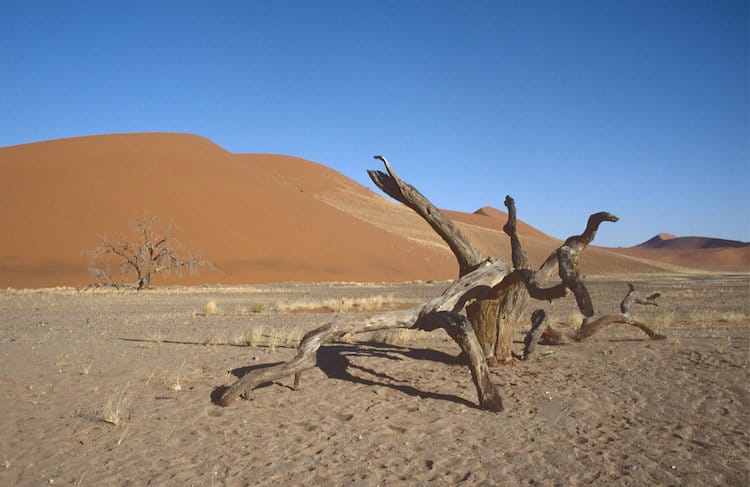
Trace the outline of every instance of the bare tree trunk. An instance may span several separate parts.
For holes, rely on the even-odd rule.
[[[514,333],[526,324],[529,314],[530,299],[523,285],[518,284],[507,289],[507,293],[495,302],[484,301],[475,304],[467,310],[475,325],[486,354],[491,365],[501,365],[513,362],[512,346]],[[535,272],[535,279],[541,283],[548,281],[555,272],[573,292],[581,309],[586,309],[593,315],[593,307],[576,269],[579,255],[594,238],[600,224],[604,221],[617,221],[617,217],[605,212],[592,215],[589,219],[585,231],[580,235],[571,237],[557,250],[550,255],[539,270]],[[517,217],[515,203],[511,196],[506,196],[505,205],[508,210],[508,220],[503,229],[510,238],[512,262],[515,269],[528,269],[529,265],[527,254],[523,249],[517,233]],[[561,341],[561,335],[548,324],[542,329],[547,341],[553,340]],[[565,261],[569,264],[561,270],[559,255],[562,251],[566,256]]]
[[[493,352],[494,360],[491,362],[495,365],[510,364],[513,360],[513,334],[528,320],[528,310],[530,302],[530,298],[523,285],[519,283],[509,288],[506,294],[502,296],[498,304],[497,318],[493,325],[495,329],[496,339]],[[515,203],[511,196],[506,196],[504,203],[508,211],[508,220],[503,229],[510,239],[512,264],[515,269],[529,269],[528,257],[522,246],[517,233],[517,219]]]
[[[584,234],[570,238],[550,256],[539,271],[531,271],[517,235],[515,208],[512,198],[505,198],[510,215],[504,231],[511,237],[513,269],[502,261],[492,258],[482,260],[479,253],[460,230],[412,186],[399,179],[383,156],[374,156],[384,163],[387,173],[371,170],[367,172],[375,184],[392,197],[413,209],[445,240],[455,255],[459,265],[459,278],[439,296],[409,310],[385,313],[353,320],[347,317],[328,323],[306,334],[299,345],[296,356],[289,362],[250,372],[225,389],[218,402],[222,405],[230,405],[259,385],[293,374],[295,387],[300,385],[302,372],[315,366],[317,351],[323,343],[339,339],[345,335],[395,328],[409,328],[430,331],[443,328],[459,346],[468,363],[480,407],[493,411],[503,410],[499,393],[491,381],[487,361],[488,356],[511,357],[512,332],[514,328],[507,324],[519,322],[528,307],[529,299],[551,300],[563,297],[572,290],[581,313],[588,318],[595,315],[591,299],[576,269],[578,255],[593,238],[600,222],[618,220],[608,213],[599,213],[591,216]],[[527,338],[524,356],[530,356],[542,332],[549,328],[545,323],[544,313],[537,311],[532,317],[532,330]],[[556,272],[561,282],[548,287],[540,285]],[[607,323],[589,324],[588,336]],[[634,298],[629,295],[623,303],[627,316],[627,307]],[[461,314],[466,307],[466,316]],[[579,338],[585,338],[583,331]]]
[[[402,181],[395,173],[385,158],[381,156],[374,157],[381,160],[386,168],[387,174],[377,170],[368,170],[368,174],[374,183],[388,195],[412,209],[426,221],[447,244],[456,258],[459,266],[459,277],[464,276],[481,263],[481,255],[459,228],[439,211],[435,206],[414,187]],[[469,305],[467,309],[467,314],[486,359],[491,359],[494,355],[494,348],[497,341],[497,315],[499,299],[481,300]]]

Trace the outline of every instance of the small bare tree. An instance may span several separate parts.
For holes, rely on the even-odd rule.
[[[133,232],[131,238],[121,237],[112,241],[105,235],[99,237],[99,246],[92,250],[83,251],[92,259],[88,271],[97,279],[104,282],[95,285],[122,287],[131,287],[141,290],[149,287],[151,281],[156,274],[174,272],[179,275],[184,269],[193,274],[197,273],[199,267],[213,268],[212,264],[202,258],[199,254],[193,255],[184,249],[180,243],[173,235],[174,225],[159,226],[159,218],[147,213],[132,222]],[[119,263],[119,280],[113,277],[108,265],[113,260]],[[135,280],[130,282],[133,276]]]

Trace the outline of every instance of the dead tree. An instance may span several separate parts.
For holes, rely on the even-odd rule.
[[[106,235],[99,237],[99,247],[84,252],[92,260],[88,270],[95,278],[103,281],[97,285],[120,287],[131,287],[140,290],[148,288],[154,276],[159,273],[180,273],[185,270],[192,274],[197,272],[199,267],[213,268],[212,264],[201,257],[188,252],[173,235],[174,226],[171,224],[158,228],[159,219],[152,215],[146,214],[133,221],[133,236],[129,238],[122,236],[115,240],[110,240]],[[112,260],[119,264],[120,279],[114,278],[107,265]],[[126,282],[130,275],[135,277],[134,282]]]
[[[656,299],[661,296],[658,292],[649,296],[644,300],[637,298],[637,293],[634,286],[628,282],[629,291],[621,303],[619,314],[606,314],[595,319],[585,316],[580,327],[571,333],[564,334],[553,330],[553,343],[558,344],[568,340],[583,341],[608,325],[619,323],[634,326],[646,333],[648,337],[654,340],[664,339],[666,336],[654,332],[648,325],[632,319],[630,315],[630,305],[634,303],[642,305],[657,306]],[[524,340],[523,360],[528,359],[534,351],[536,346],[543,334],[551,329],[546,321],[546,316],[543,310],[536,310],[531,317],[532,325]]]
[[[578,255],[593,239],[601,222],[618,220],[615,216],[605,212],[592,215],[583,234],[571,237],[553,253],[538,271],[531,271],[515,230],[516,222],[515,208],[512,198],[505,198],[510,215],[504,231],[511,237],[513,267],[496,258],[484,259],[459,228],[445,216],[415,188],[401,180],[382,156],[374,156],[382,161],[387,172],[369,170],[368,174],[379,188],[420,215],[448,245],[456,257],[459,268],[459,278],[439,296],[409,310],[388,312],[358,318],[342,317],[307,333],[301,341],[295,357],[288,362],[247,373],[224,391],[218,399],[219,405],[228,406],[260,385],[291,375],[295,376],[295,387],[299,387],[302,372],[315,366],[318,348],[324,343],[340,339],[345,335],[399,328],[408,328],[430,331],[442,328],[457,343],[466,359],[477,394],[480,407],[492,411],[502,411],[502,399],[490,379],[488,358],[505,344],[507,330],[497,325],[510,316],[513,320],[520,319],[531,300],[555,300],[572,293],[582,314],[589,319],[595,314],[589,294],[577,270]],[[538,322],[531,330],[538,334],[544,322],[543,312],[534,314]],[[542,284],[557,273],[558,279],[550,285]],[[656,336],[649,328],[649,336]]]

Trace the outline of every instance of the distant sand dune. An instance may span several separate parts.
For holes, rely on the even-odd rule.
[[[643,243],[631,248],[612,250],[620,254],[685,267],[711,271],[738,272],[750,272],[750,243],[723,239],[703,237],[680,237],[662,233]]]
[[[455,277],[457,266],[446,246],[423,221],[403,206],[373,192],[325,166],[290,156],[263,154],[233,154],[197,135],[166,133],[137,133],[71,138],[0,148],[0,214],[5,228],[0,246],[0,287],[80,286],[92,281],[82,251],[95,247],[100,234],[112,236],[129,231],[128,224],[146,211],[180,227],[176,235],[186,248],[201,251],[219,270],[181,278],[180,282],[237,284],[282,281],[371,281],[440,280]],[[505,213],[487,206],[473,214],[447,211],[483,253],[509,258],[508,238],[502,232]],[[582,262],[589,272],[659,272],[663,267],[594,248]],[[540,263],[559,242],[523,222],[520,233],[534,264]],[[156,279],[156,285],[175,281],[168,279]]]

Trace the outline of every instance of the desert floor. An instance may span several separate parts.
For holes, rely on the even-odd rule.
[[[244,370],[291,359],[296,341],[307,331],[340,315],[321,309],[343,303],[344,312],[356,318],[356,306],[405,306],[439,294],[447,284],[283,284],[247,287],[162,288],[141,293],[63,289],[0,292],[0,485],[371,485],[420,485],[431,481],[438,485],[748,485],[750,449],[750,276],[644,276],[631,279],[643,293],[662,292],[661,307],[635,309],[636,318],[653,325],[669,338],[652,342],[636,328],[615,324],[582,343],[540,347],[536,356],[515,366],[493,369],[493,378],[502,394],[506,411],[495,414],[478,409],[469,370],[453,360],[459,350],[442,331],[377,334],[324,346],[319,353],[319,367],[304,374],[301,388],[293,391],[291,377],[255,390],[249,399],[224,409],[211,403],[219,387],[231,383]],[[624,279],[594,277],[588,281],[599,312],[615,311],[627,289]],[[555,307],[554,321],[572,324],[576,319],[572,298]]]

